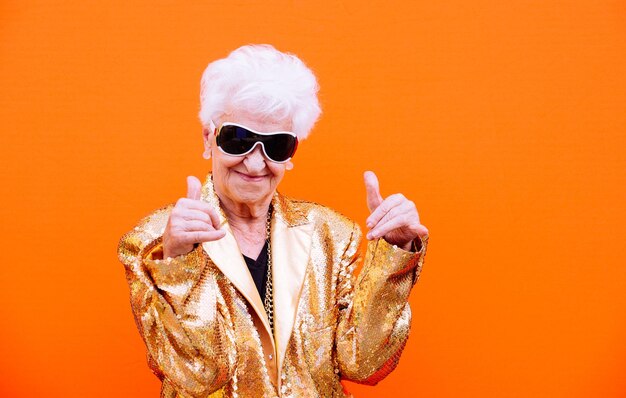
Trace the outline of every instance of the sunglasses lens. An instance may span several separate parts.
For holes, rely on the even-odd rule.
[[[217,144],[227,153],[233,155],[242,155],[251,149],[257,140],[253,137],[251,132],[241,127],[232,125],[226,125],[221,128],[217,138]]]
[[[282,162],[292,157],[295,152],[297,146],[297,142],[296,138],[288,134],[274,134],[276,135],[263,136],[262,140],[267,156],[271,159],[277,162]]]
[[[260,141],[263,145],[267,157],[276,162],[283,162],[292,157],[297,147],[297,138],[287,133],[280,133],[264,135],[258,134],[240,126],[234,125],[223,125],[220,130],[216,138],[217,145],[221,147],[223,151],[231,155],[242,155],[251,150],[256,143]]]

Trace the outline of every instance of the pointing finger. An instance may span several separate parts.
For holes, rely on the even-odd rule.
[[[201,183],[199,179],[194,176],[188,176],[187,179],[187,198],[190,199],[196,200],[200,200],[201,190]]]
[[[380,195],[378,179],[374,173],[370,171],[366,171],[364,174],[364,180],[366,188],[367,198],[367,203],[368,209],[372,212],[382,203],[383,199],[381,195]]]
[[[366,224],[368,228],[372,228],[376,226],[383,218],[388,213],[394,208],[402,204],[403,200],[403,196],[399,194],[394,194],[385,199],[370,215],[366,220]]]
[[[210,231],[197,231],[191,232],[185,235],[180,241],[187,244],[192,244],[213,241],[223,238],[227,233],[223,230],[214,230]]]
[[[212,224],[213,228],[217,230],[221,229],[220,218],[216,210],[212,208],[210,208],[208,213],[210,217]]]
[[[396,217],[383,222],[379,223],[374,229],[367,234],[367,239],[376,239],[384,236],[395,229],[399,228],[404,226],[404,220],[400,217]]]

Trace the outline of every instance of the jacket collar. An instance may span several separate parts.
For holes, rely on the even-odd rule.
[[[277,361],[279,377],[291,333],[293,329],[299,301],[309,259],[314,225],[303,211],[290,199],[276,193],[272,200],[273,211],[271,223],[271,261],[273,281],[274,315],[274,326],[275,332],[272,340]],[[202,199],[219,211],[220,223],[226,231],[225,237],[219,240],[203,243],[203,247],[213,262],[232,283],[248,302],[261,321],[268,335],[272,335],[262,301],[228,222],[220,206],[220,202],[214,190],[211,173],[209,174],[202,189]]]

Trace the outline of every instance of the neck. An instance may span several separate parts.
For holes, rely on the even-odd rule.
[[[269,237],[267,233],[267,226],[270,202],[265,203],[252,206],[248,204],[241,204],[235,205],[226,201],[222,201],[222,209],[227,219],[236,240],[242,253],[251,258],[258,258],[259,254],[262,249],[265,242]]]
[[[218,194],[224,213],[231,224],[234,221],[249,223],[250,222],[262,221],[265,222],[271,201],[271,196],[262,202],[246,203],[237,203],[223,196]]]

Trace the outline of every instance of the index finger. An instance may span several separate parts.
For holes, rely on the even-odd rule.
[[[210,218],[213,225],[217,228],[220,226],[220,219],[219,215],[212,205],[208,203],[201,200],[197,200],[186,198],[180,198],[177,202],[175,206],[190,210],[197,210],[207,214]]]
[[[208,214],[211,220],[214,229],[217,230],[221,229],[221,224],[219,215],[215,209],[211,207],[208,210]]]

